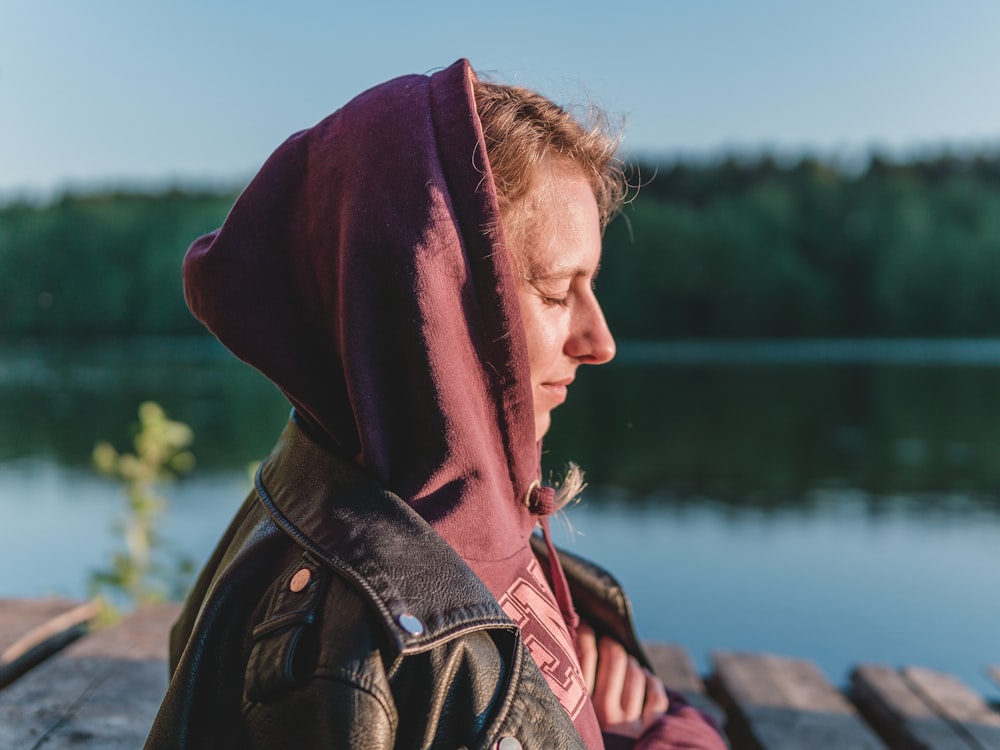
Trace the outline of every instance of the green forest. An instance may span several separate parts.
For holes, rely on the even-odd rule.
[[[894,161],[873,156],[865,169],[851,173],[814,158],[787,164],[770,157],[634,165],[633,179],[643,184],[608,230],[598,291],[614,331],[620,339],[799,337],[929,337],[1000,336],[1000,154]],[[175,190],[159,192],[73,192],[44,204],[16,200],[0,207],[0,334],[15,338],[193,334],[203,331],[186,311],[181,290],[179,263],[191,239],[220,225],[237,193]]]

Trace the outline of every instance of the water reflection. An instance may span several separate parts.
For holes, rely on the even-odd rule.
[[[988,342],[929,342],[920,358],[914,341],[896,351],[925,364],[859,364],[859,352],[875,353],[879,348],[804,342],[800,345],[755,344],[659,344],[653,349],[625,345],[619,361],[603,368],[582,368],[567,404],[559,409],[546,443],[545,467],[555,471],[569,459],[583,464],[593,485],[620,487],[620,496],[637,503],[697,504],[707,498],[736,507],[807,512],[827,489],[859,491],[874,514],[885,498],[903,493],[912,499],[914,512],[963,513],[971,509],[1000,510],[1000,384],[1000,345]],[[211,339],[169,339],[81,345],[6,347],[0,354],[0,462],[43,456],[65,466],[88,467],[93,443],[103,438],[124,445],[138,403],[151,398],[196,430],[195,450],[202,470],[237,470],[266,455],[288,414],[287,402],[261,375],[235,360]],[[830,351],[846,353],[843,364],[831,363]]]
[[[0,348],[0,462],[31,457],[47,457],[65,466],[88,468],[94,443],[105,438],[122,447],[130,440],[129,426],[135,422],[136,406],[147,399],[159,402],[171,416],[189,424],[196,433],[195,449],[201,469],[215,470],[240,467],[267,454],[290,409],[275,388],[253,370],[232,358],[213,338],[149,339],[100,343],[49,345],[28,345]]]
[[[594,483],[618,485],[641,495],[656,491],[676,502],[705,497],[742,507],[779,508],[809,506],[816,488],[862,489],[875,505],[882,496],[897,493],[961,496],[963,502],[1000,511],[1000,426],[994,416],[1000,409],[1000,369],[994,366],[821,364],[742,363],[651,365],[623,362],[615,367],[582,371],[566,408],[554,423],[547,449],[552,466],[574,457],[587,468]]]

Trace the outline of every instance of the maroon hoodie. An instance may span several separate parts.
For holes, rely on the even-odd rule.
[[[190,309],[227,347],[278,385],[309,429],[347,454],[413,507],[461,555],[521,627],[526,645],[590,747],[602,747],[599,729],[575,655],[572,611],[559,569],[553,572],[559,604],[527,543],[539,519],[525,505],[539,472],[527,351],[512,269],[500,227],[496,195],[473,95],[474,71],[462,60],[431,76],[403,76],[367,91],[312,128],[294,135],[276,150],[237,201],[221,229],[194,242],[184,263],[185,292]]]

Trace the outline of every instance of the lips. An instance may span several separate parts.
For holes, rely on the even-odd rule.
[[[539,383],[540,390],[556,405],[561,404],[566,400],[569,386],[575,378],[570,377],[561,380]]]

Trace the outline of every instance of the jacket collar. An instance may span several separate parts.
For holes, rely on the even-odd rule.
[[[355,584],[378,612],[392,641],[402,654],[423,651],[461,632],[486,628],[516,628],[484,584],[453,549],[412,508],[347,459],[312,441],[290,420],[272,452],[256,474],[257,497],[280,528],[304,548]]]

